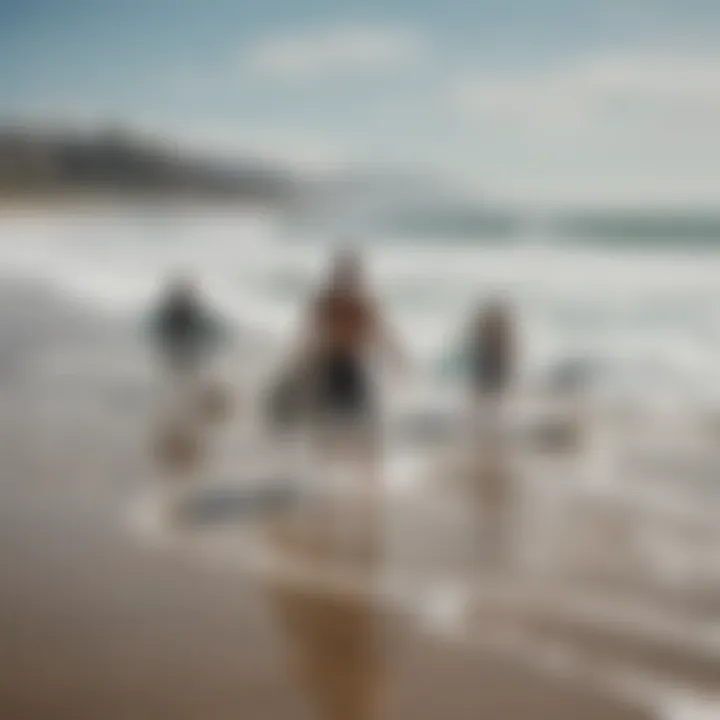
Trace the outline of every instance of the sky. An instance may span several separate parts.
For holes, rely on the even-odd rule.
[[[716,204],[720,193],[720,0],[425,0],[304,0],[0,0],[0,122],[44,122],[92,128],[118,122],[222,157],[249,156],[282,161],[311,174],[351,166],[416,168],[460,183],[471,192],[534,203]]]

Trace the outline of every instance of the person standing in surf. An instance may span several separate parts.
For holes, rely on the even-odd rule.
[[[509,309],[506,304],[498,300],[493,300],[477,314],[471,332],[469,354],[471,388],[476,405],[490,415],[490,421],[499,422],[503,405],[515,375],[516,365],[516,347],[514,325]]]
[[[161,395],[161,423],[155,449],[159,463],[174,476],[185,475],[196,470],[204,451],[200,427],[206,421],[216,421],[227,416],[230,398],[222,387],[209,382],[205,372],[221,342],[228,338],[228,329],[210,310],[201,298],[197,285],[187,278],[179,277],[170,282],[156,309],[147,321],[146,328],[158,357],[164,391]]]
[[[187,278],[178,278],[171,282],[150,323],[152,335],[166,369],[175,374],[192,375],[197,373],[219,342],[222,332],[219,323],[211,315],[202,302],[197,286]]]
[[[312,413],[320,428],[323,442],[337,449],[336,436],[337,431],[366,457],[374,456],[376,449],[377,399],[369,364],[371,353],[379,348],[401,366],[403,358],[399,345],[387,328],[378,305],[368,290],[361,256],[355,251],[344,249],[333,258],[328,282],[311,304],[306,333],[300,349],[301,364],[312,389]],[[324,431],[330,430],[331,440]]]
[[[516,367],[516,347],[514,326],[508,306],[498,300],[493,300],[476,315],[471,332],[469,353],[470,377],[473,405],[471,483],[472,493],[477,504],[483,567],[499,569],[510,561],[514,516],[514,491],[513,474],[509,465],[509,447],[506,441],[504,406],[515,375]]]
[[[168,384],[173,404],[181,409],[189,402],[190,406],[199,398],[208,416],[224,414],[227,398],[219,397],[224,393],[216,383],[210,383],[205,375],[215,354],[223,343],[230,338],[229,328],[211,310],[203,300],[197,285],[187,278],[179,277],[170,283],[156,310],[149,319],[148,328],[154,347],[158,355],[163,378]],[[207,386],[203,395],[199,396],[198,392],[203,384]]]

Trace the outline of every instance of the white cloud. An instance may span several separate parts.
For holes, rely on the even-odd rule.
[[[693,58],[689,57],[637,56],[601,58],[542,72],[511,76],[499,76],[480,73],[467,75],[454,83],[451,89],[451,103],[467,118],[538,129],[544,132],[555,130],[562,132],[592,130],[601,125],[622,124],[626,127],[652,122],[656,125],[706,123],[720,121],[720,57]]]
[[[214,122],[199,124],[173,124],[156,122],[153,127],[160,128],[170,137],[178,140],[182,148],[222,160],[229,159],[254,159],[273,162],[307,173],[322,172],[348,163],[353,159],[346,146],[338,140],[323,135],[267,126]]]
[[[251,49],[243,59],[244,68],[252,74],[268,78],[293,80],[353,73],[377,72],[389,68],[411,65],[426,56],[426,47],[422,38],[410,29],[345,24],[317,28],[264,40]]]
[[[486,186],[525,198],[594,201],[704,203],[720,200],[720,136],[716,130],[720,121],[720,55],[638,55],[607,56],[524,73],[467,73],[448,85],[449,101],[458,125],[458,135],[466,146],[465,159],[456,152],[457,169],[480,187]]]

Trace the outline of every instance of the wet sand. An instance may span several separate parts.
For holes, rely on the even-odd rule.
[[[229,573],[144,544],[129,533],[123,514],[130,501],[152,479],[148,471],[148,425],[140,420],[144,395],[125,395],[126,404],[97,393],[73,373],[42,380],[22,362],[12,385],[2,384],[4,400],[0,408],[0,451],[4,462],[0,490],[0,639],[0,717],[17,720],[53,717],[58,720],[221,720],[241,717],[245,720],[352,720],[364,718],[391,720],[546,720],[646,720],[655,714],[558,676],[553,678],[484,647],[448,641],[419,627],[410,617],[376,599],[330,594],[275,581],[241,569]]]
[[[650,717],[618,702],[545,679],[478,650],[456,647],[423,636],[406,619],[360,599],[345,599],[259,582],[257,577],[219,573],[161,553],[152,554],[123,537],[112,502],[99,487],[84,486],[82,492],[96,492],[84,503],[75,479],[62,475],[23,483],[22,491],[2,499],[3,590],[0,600],[0,716],[11,718],[149,718],[242,718],[277,720],[303,718],[472,718],[483,717],[609,720]]]

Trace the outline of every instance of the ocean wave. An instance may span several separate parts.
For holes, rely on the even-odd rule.
[[[640,392],[655,386],[663,390],[684,384],[688,394],[701,398],[703,388],[720,387],[720,253],[700,252],[692,242],[669,247],[649,242],[637,248],[613,242],[589,246],[580,236],[565,244],[556,237],[540,234],[523,242],[458,243],[409,237],[401,244],[391,235],[370,236],[367,251],[371,281],[393,324],[412,354],[439,379],[458,380],[458,360],[451,360],[471,313],[489,297],[500,294],[513,304],[520,326],[523,373],[536,376],[571,358],[600,358],[625,371],[603,374],[604,382]],[[291,337],[312,289],[321,280],[332,239],[318,231],[310,234],[253,217],[184,213],[159,224],[169,229],[181,224],[184,230],[158,241],[156,222],[96,213],[89,219],[72,213],[2,219],[3,236],[13,239],[0,247],[0,275],[32,280],[60,290],[91,307],[133,315],[146,311],[168,274],[181,266],[196,272],[212,302],[241,326],[256,327],[279,337]],[[650,365],[669,366],[674,372],[648,371]]]

